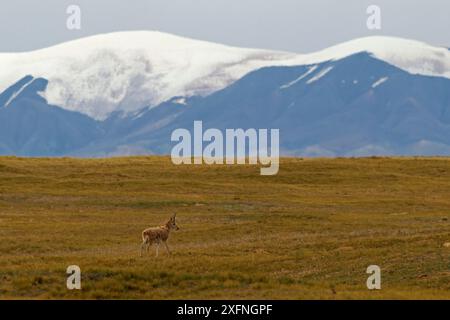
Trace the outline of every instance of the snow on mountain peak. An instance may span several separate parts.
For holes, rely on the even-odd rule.
[[[418,74],[430,76],[438,76],[450,78],[450,50],[444,47],[435,47],[419,41],[403,39],[401,38],[381,36],[372,36],[348,41],[315,53],[303,55],[296,59],[298,64],[308,64],[321,62],[329,60],[337,60],[361,52],[366,52],[371,53],[375,57],[413,74]]]
[[[188,39],[158,32],[144,31],[136,31],[98,35],[65,43],[44,49],[22,53],[0,53],[0,91],[4,89],[25,75],[31,75],[49,80],[49,84],[44,97],[52,104],[58,105],[70,110],[82,112],[101,121],[114,111],[132,112],[149,105],[156,105],[175,96],[189,96],[195,94],[207,94],[222,88],[241,77],[250,71],[269,64],[272,60],[292,57],[287,53],[261,50],[235,48],[207,42]]]
[[[434,47],[420,42],[388,37],[372,37],[357,39],[312,54],[298,54],[266,50],[238,48],[151,31],[133,31],[98,35],[68,42],[44,49],[21,53],[0,53],[0,92],[26,75],[43,78],[50,80],[47,89],[43,94],[50,104],[57,105],[69,110],[78,111],[99,120],[103,120],[114,111],[134,112],[146,106],[154,106],[175,96],[206,95],[227,86],[251,71],[266,66],[276,66],[309,65],[330,60],[336,60],[360,52],[369,52],[378,58],[409,72],[433,76],[450,77],[450,51],[445,48]]]

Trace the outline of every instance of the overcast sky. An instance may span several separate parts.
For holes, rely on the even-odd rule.
[[[450,46],[450,1],[446,0],[254,0],[72,0],[3,0],[0,11],[0,51],[23,51],[40,48],[77,38],[100,33],[128,30],[156,30],[194,38],[238,46],[284,50],[302,53],[317,50],[344,41],[359,37],[382,34],[422,40],[432,44]],[[382,12],[382,31],[369,31],[366,26],[366,9],[371,4],[380,5]],[[82,11],[82,30],[71,31],[66,28],[66,10],[69,4],[78,4]]]

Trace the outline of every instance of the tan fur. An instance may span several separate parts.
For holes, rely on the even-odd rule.
[[[165,246],[168,254],[172,254],[171,253],[167,244],[167,241],[172,230],[179,230],[179,228],[176,224],[176,214],[174,214],[164,225],[157,227],[148,228],[142,232],[142,237],[143,241],[141,245],[141,257],[145,248],[147,252],[149,252],[149,248],[152,244],[156,244],[156,257],[158,257],[159,249],[160,244],[163,243]]]

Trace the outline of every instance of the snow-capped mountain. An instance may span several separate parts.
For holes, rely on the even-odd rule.
[[[60,106],[68,110],[77,111],[99,120],[104,120],[113,112],[120,111],[131,113],[147,106],[154,106],[175,96],[205,95],[225,87],[249,72],[278,60],[290,58],[292,54],[271,51],[235,48],[217,44],[194,40],[158,32],[144,31],[140,32],[124,32],[99,35],[69,42],[37,51],[21,53],[0,53],[0,92],[27,75],[47,79],[49,83],[46,91],[42,93],[49,103]]]
[[[415,41],[385,37],[373,37],[354,40],[311,54],[298,54],[250,49],[240,49],[153,32],[128,32],[87,38],[32,52],[0,54],[0,154],[43,156],[102,156],[144,154],[168,154],[171,148],[170,135],[175,128],[191,128],[193,120],[202,120],[205,128],[279,128],[282,154],[308,156],[398,155],[450,155],[450,50]]]
[[[412,74],[431,76],[436,76],[450,78],[450,50],[445,47],[437,47],[418,41],[393,37],[377,36],[372,36],[353,40],[334,46],[318,52],[299,56],[293,61],[289,61],[289,65],[303,65],[323,62],[333,60],[339,60],[358,53],[365,52],[380,60],[397,67]]]
[[[367,52],[384,61],[414,74],[450,77],[450,51],[445,48],[434,47],[420,42],[388,37],[372,37],[353,40],[312,54],[298,54],[265,50],[237,48],[203,41],[189,39],[159,32],[145,31],[134,31],[99,35],[69,42],[36,51],[19,53],[0,53],[0,93],[27,75],[48,80],[48,87],[41,94],[50,104],[59,106],[67,110],[80,112],[97,120],[104,120],[114,112],[132,114],[145,107],[155,106],[175,96],[204,96],[226,87],[250,72],[266,66],[285,66],[306,65],[344,58],[359,52]]]
[[[89,117],[76,112],[65,110],[57,106],[50,105],[40,94],[45,91],[48,81],[44,79],[26,76],[0,94],[0,154],[4,155],[37,156],[59,155],[71,152],[85,146],[93,140],[103,137],[103,132],[99,123]]]
[[[280,145],[282,154],[300,156],[359,156],[382,155],[450,155],[450,79],[411,74],[363,52],[338,60],[303,66],[262,68],[248,74],[228,87],[205,97],[197,97],[185,100],[184,104],[179,104],[176,98],[141,114],[139,118],[123,119],[106,137],[78,150],[76,154],[86,156],[107,156],[121,154],[149,153],[168,154],[173,146],[170,141],[171,132],[178,128],[192,129],[194,120],[202,120],[204,128],[217,128],[223,130],[230,128],[280,128]]]

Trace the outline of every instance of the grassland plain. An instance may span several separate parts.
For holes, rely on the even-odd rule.
[[[0,161],[0,298],[5,299],[87,299],[132,298],[153,299],[267,299],[381,299],[450,298],[450,158],[282,159],[278,176],[260,176],[258,166],[174,166],[168,157],[144,157],[101,159],[38,159],[3,157]],[[171,235],[169,243],[174,255],[168,257],[163,250],[156,260],[153,254],[139,258],[141,231],[146,227],[162,224],[172,212],[177,212],[180,231]],[[69,291],[66,287],[66,267],[73,264],[80,265],[82,272],[82,291]],[[369,291],[366,286],[366,267],[373,264],[380,265],[382,272],[382,291]]]

